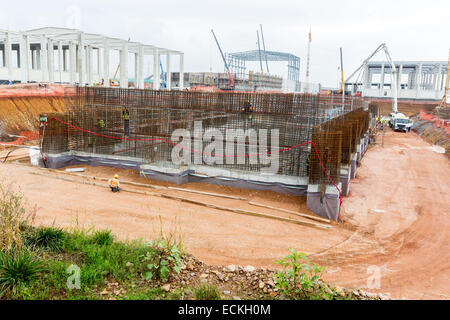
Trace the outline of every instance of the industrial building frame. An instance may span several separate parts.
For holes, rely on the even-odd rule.
[[[398,98],[402,99],[425,100],[438,100],[442,98],[445,88],[445,79],[448,62],[444,61],[395,61]],[[386,81],[386,76],[392,77],[392,66],[386,61],[372,61],[365,64],[356,83],[345,83],[346,89],[355,92],[360,89],[363,96],[377,98],[392,98],[392,93],[391,82]]]
[[[129,82],[128,53],[135,54],[135,80],[134,87],[144,89],[144,56],[149,55],[153,56],[154,65],[153,69],[154,75],[153,79],[159,79],[161,71],[160,66],[160,57],[166,54],[166,69],[167,75],[171,73],[170,61],[172,56],[179,56],[179,72],[183,76],[184,70],[184,56],[183,52],[127,40],[92,33],[88,33],[75,29],[51,27],[46,27],[19,32],[0,29],[0,52],[2,56],[0,71],[0,80],[26,83],[33,82],[66,83],[89,86],[103,81],[104,86],[109,86],[110,70],[110,50],[120,50],[120,88],[129,88]],[[94,51],[97,51],[97,70],[94,70]],[[171,78],[168,76],[166,89],[172,89]],[[160,89],[160,81],[154,81],[153,89]],[[181,75],[178,89],[183,89],[183,77]]]
[[[255,62],[260,61],[284,61],[288,62],[288,74],[287,79],[292,81],[298,82],[300,78],[300,59],[299,57],[289,53],[280,52],[263,50],[252,50],[248,51],[239,52],[231,53],[226,53],[226,57],[227,61],[232,73],[240,76],[243,78],[245,75],[246,70],[245,63],[247,61],[251,61]]]

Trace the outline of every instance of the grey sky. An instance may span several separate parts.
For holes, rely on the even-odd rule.
[[[311,66],[311,81],[321,83],[326,86],[336,86],[338,81],[339,47],[343,46],[344,58],[344,71],[348,76],[381,42],[386,42],[394,60],[447,60],[450,43],[450,0],[407,1],[386,0],[368,1],[308,1],[268,0],[188,1],[175,0],[147,1],[129,0],[51,1],[47,0],[33,1],[9,1],[0,10],[0,28],[22,30],[46,26],[57,26],[64,27],[74,23],[73,12],[80,11],[79,23],[81,30],[138,41],[185,52],[185,71],[223,71],[223,65],[210,31],[213,27],[224,51],[229,52],[256,49],[256,31],[261,22],[263,26],[267,50],[290,52],[301,57],[301,80],[305,79],[305,73],[308,29],[312,27]],[[286,75],[286,64],[274,63],[269,65],[271,73]],[[258,66],[249,64],[249,69],[258,70]],[[374,58],[379,61],[385,58],[380,54]]]

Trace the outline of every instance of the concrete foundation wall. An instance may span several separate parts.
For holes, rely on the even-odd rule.
[[[331,184],[327,186],[323,197],[318,185],[308,185],[308,177],[298,177],[279,175],[266,175],[207,166],[175,167],[168,163],[147,164],[142,161],[136,161],[136,158],[132,158],[117,156],[94,156],[78,152],[70,152],[54,155],[49,155],[45,163],[41,160],[40,165],[55,169],[75,165],[106,166],[125,169],[138,170],[143,177],[178,184],[184,184],[190,182],[200,182],[256,190],[269,190],[281,193],[307,197],[307,207],[319,216],[337,221],[339,217],[341,197],[349,195],[351,179],[355,178],[357,168],[361,163],[361,159],[367,149],[369,141],[367,133],[357,147],[357,152],[352,154],[350,165],[342,165],[340,176],[341,181],[338,185],[339,191]]]

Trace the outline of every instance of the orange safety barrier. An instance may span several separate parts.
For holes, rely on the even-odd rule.
[[[423,120],[433,123],[436,127],[444,129],[449,135],[450,133],[450,121],[437,117],[434,115],[426,113],[424,110],[421,110],[420,113],[420,119]]]
[[[0,144],[11,145],[19,145],[26,141],[31,141],[40,139],[39,138],[39,132],[22,131],[19,137],[14,141],[10,142],[6,142],[0,141]]]
[[[0,98],[28,97],[50,97],[48,96],[57,97],[61,97],[75,94],[75,88],[71,86],[66,85],[54,84],[44,84],[40,86],[37,84],[20,84],[18,85],[10,85],[0,86]]]

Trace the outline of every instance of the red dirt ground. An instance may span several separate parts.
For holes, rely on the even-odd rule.
[[[369,291],[389,292],[394,298],[425,299],[448,299],[450,295],[450,224],[449,211],[450,197],[449,162],[445,156],[432,150],[431,146],[413,133],[403,134],[388,131],[384,139],[384,148],[379,143],[368,150],[357,173],[357,178],[352,180],[350,196],[343,200],[343,222],[334,225],[330,231],[256,217],[246,216],[173,200],[124,192],[115,195],[105,188],[34,175],[30,172],[46,172],[40,169],[11,163],[0,165],[1,179],[14,182],[24,193],[30,206],[37,205],[37,224],[73,227],[77,224],[86,227],[109,228],[122,239],[140,238],[153,239],[162,226],[167,233],[174,230],[183,237],[185,249],[208,264],[232,264],[274,267],[273,261],[286,255],[287,249],[291,247],[309,254],[313,261],[328,268],[324,277],[333,283],[348,287],[366,287],[371,268],[378,267],[381,275],[381,288]],[[252,191],[197,183],[182,186],[193,189],[241,196],[255,202],[267,204],[275,207],[306,212],[305,199],[268,192]],[[247,201],[226,199],[171,190],[161,192],[216,204],[295,218],[291,215],[250,205]],[[89,166],[84,174],[108,178],[117,171],[121,179],[149,183],[146,179],[139,177],[137,172]],[[169,185],[151,180],[152,184]]]

